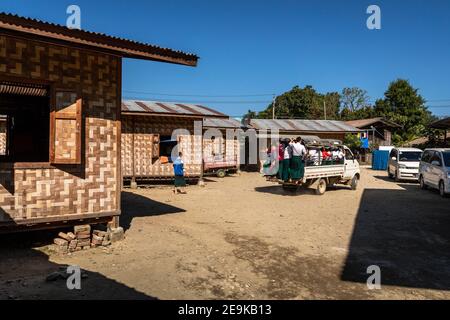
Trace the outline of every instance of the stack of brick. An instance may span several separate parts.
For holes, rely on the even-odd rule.
[[[54,242],[56,247],[56,251],[60,253],[65,253],[79,251],[88,249],[92,247],[109,246],[113,242],[119,241],[123,239],[124,233],[122,228],[109,229],[109,231],[93,230],[92,235],[90,225],[74,226],[74,232],[70,232],[66,233],[62,232],[58,233],[58,238],[54,238]]]
[[[78,226],[74,226],[74,233],[76,237],[77,242],[76,245],[76,251],[78,251],[84,249],[89,249],[91,244],[91,229],[90,225],[82,225]]]
[[[94,230],[93,232],[91,244],[92,247],[104,246],[108,246],[111,244],[110,237],[108,232],[98,230]]]

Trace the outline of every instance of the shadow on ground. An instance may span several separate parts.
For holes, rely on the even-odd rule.
[[[137,217],[146,217],[163,215],[168,214],[182,213],[186,211],[185,210],[165,203],[159,202],[133,192],[123,191],[122,194],[122,212],[120,218],[120,225],[127,231],[130,227],[133,219]],[[169,189],[168,192],[172,192]]]
[[[121,300],[132,299],[146,300],[154,298],[96,272],[86,270],[85,275],[81,281],[81,290],[69,290],[66,284],[67,280],[62,277],[54,281],[46,281],[47,276],[55,272],[66,273],[67,265],[58,264],[50,261],[48,253],[44,246],[50,243],[55,235],[55,230],[37,231],[32,232],[0,235],[0,300],[7,299],[35,299],[40,300],[73,299],[77,300],[82,299],[96,300],[105,299],[117,299]],[[81,252],[73,254],[84,254]]]
[[[275,184],[270,186],[256,187],[254,189],[256,192],[267,193],[276,195],[287,196],[315,195],[315,191],[312,187],[308,188],[300,186],[296,188],[294,187],[287,187],[285,188],[281,185]],[[340,185],[333,186],[328,186],[326,192],[330,192],[342,190],[349,190],[349,187]]]
[[[366,283],[368,276],[366,272],[368,265],[378,265],[381,269],[381,284],[405,287],[445,290],[450,290],[450,200],[441,198],[433,192],[424,193],[417,186],[408,184],[401,184],[402,190],[366,189],[363,193],[350,244],[349,251],[341,276],[341,280],[348,281]],[[418,199],[412,203],[411,199]]]

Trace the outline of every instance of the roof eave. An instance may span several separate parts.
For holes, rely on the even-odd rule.
[[[147,116],[174,117],[186,117],[202,119],[207,118],[228,118],[225,114],[224,116],[218,115],[212,115],[194,114],[168,113],[170,112],[165,113],[161,112],[150,112],[128,111],[121,111],[122,116],[123,115],[132,116]]]
[[[141,48],[145,48],[145,45],[136,43],[129,41],[101,35],[89,34],[83,39],[79,37],[69,35],[40,29],[37,25],[33,25],[29,20],[26,24],[20,25],[11,22],[0,20],[0,31],[8,31],[13,32],[28,38],[33,34],[34,38],[39,37],[44,40],[58,43],[62,42],[66,44],[73,44],[90,47],[95,49],[104,51],[124,57],[156,61],[189,66],[196,66],[198,61],[198,56],[172,51],[173,55],[167,55],[143,51],[131,48],[132,46]],[[149,50],[172,52],[168,49],[153,48],[148,44]],[[110,44],[115,41],[118,45]],[[124,47],[129,43],[129,47]],[[78,30],[74,30],[76,33]]]

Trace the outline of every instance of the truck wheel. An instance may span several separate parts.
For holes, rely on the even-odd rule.
[[[356,190],[358,186],[359,181],[359,177],[356,175],[352,178],[351,182],[351,186],[350,184],[352,190]]]
[[[319,181],[316,189],[315,192],[317,195],[323,195],[326,191],[327,187],[327,183],[325,179],[320,179]]]
[[[222,169],[218,170],[216,174],[218,178],[224,178],[226,175],[226,171]]]

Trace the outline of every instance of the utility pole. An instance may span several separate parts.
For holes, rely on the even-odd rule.
[[[327,120],[326,109],[326,103],[324,99],[323,103],[324,115],[324,120]]]
[[[272,104],[273,106],[272,111],[272,115],[273,115],[272,119],[275,119],[275,107],[276,99],[274,94],[273,98],[273,102]]]

